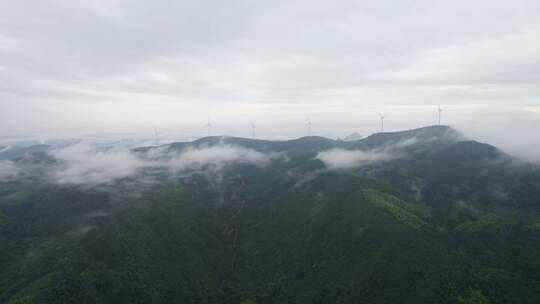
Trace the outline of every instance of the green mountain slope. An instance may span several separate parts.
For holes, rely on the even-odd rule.
[[[269,155],[269,163],[262,165],[245,162],[209,164],[177,174],[147,166],[140,175],[120,179],[111,184],[94,186],[54,183],[50,176],[39,171],[25,172],[20,178],[0,181],[0,302],[5,303],[539,303],[540,292],[540,170],[533,165],[516,160],[492,146],[464,139],[449,127],[437,126],[403,132],[376,134],[358,141],[348,142],[312,137],[278,142],[226,137],[207,137],[194,142],[136,149],[135,153],[144,158],[164,160],[187,151],[211,147],[240,147]],[[319,153],[334,149],[362,160],[352,165],[330,170]],[[18,161],[21,167],[40,164],[41,168],[55,165],[55,160],[43,154]]]

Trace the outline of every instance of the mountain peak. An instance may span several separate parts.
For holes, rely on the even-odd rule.
[[[396,135],[401,136],[444,136],[461,137],[458,131],[449,126],[445,125],[434,125],[414,129],[392,132],[386,132],[376,133],[371,136],[389,135],[396,136]]]
[[[411,139],[415,139],[421,142],[430,142],[436,140],[441,142],[452,143],[463,139],[462,135],[457,131],[449,126],[441,125],[436,125],[434,126],[430,126],[409,130],[394,132],[390,132],[376,133],[369,136],[360,142],[366,145],[371,146],[384,145],[388,143],[402,141]]]

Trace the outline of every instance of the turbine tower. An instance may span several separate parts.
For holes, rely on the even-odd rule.
[[[251,133],[253,140],[255,137],[255,132],[256,128],[255,124],[252,123],[251,126]]]
[[[154,129],[154,135],[155,145],[158,146],[159,146],[159,133],[156,127]]]
[[[440,127],[441,123],[441,114],[443,110],[442,111],[440,104],[438,107],[438,124]]]
[[[384,132],[384,121],[385,117],[381,112],[379,115],[381,122],[381,132]]]
[[[207,129],[207,135],[210,136],[211,134],[211,130],[212,126],[211,124],[210,119],[209,117],[206,125]]]
[[[309,117],[308,119],[307,126],[308,136],[311,136],[311,131],[312,123]]]

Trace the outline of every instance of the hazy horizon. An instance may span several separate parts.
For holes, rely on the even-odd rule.
[[[78,1],[58,0],[45,3],[27,0],[5,4],[0,16],[0,138],[63,138],[108,134],[112,138],[152,137],[156,127],[165,139],[185,140],[205,136],[207,119],[211,120],[214,134],[251,137],[251,123],[256,125],[256,137],[271,139],[283,139],[305,136],[307,119],[313,121],[312,134],[336,139],[356,131],[365,136],[379,131],[379,112],[385,115],[385,131],[397,131],[437,124],[437,106],[443,107],[442,123],[454,127],[470,138],[489,143],[519,157],[540,160],[540,50],[540,22],[536,15],[540,5],[537,1],[477,1],[453,1],[448,3],[391,1],[376,3],[369,1],[342,1],[337,4],[320,1],[228,1],[224,3],[209,1],[158,1],[134,3],[127,1]]]

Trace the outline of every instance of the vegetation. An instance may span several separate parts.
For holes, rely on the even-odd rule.
[[[262,151],[278,152],[290,157],[274,159],[267,167],[244,164],[229,164],[215,176],[203,171],[179,176],[162,175],[148,187],[126,180],[107,186],[91,188],[24,179],[0,182],[0,303],[402,303],[538,303],[540,299],[540,176],[538,168],[521,164],[488,146],[473,142],[463,142],[449,129],[434,128],[405,133],[387,134],[349,143],[314,138],[289,142],[272,142],[232,139],[233,143]],[[350,169],[329,171],[314,156],[324,147],[375,148],[409,138],[421,138],[402,158]],[[180,149],[188,144],[177,144],[170,149]],[[435,145],[430,138],[438,138]]]

